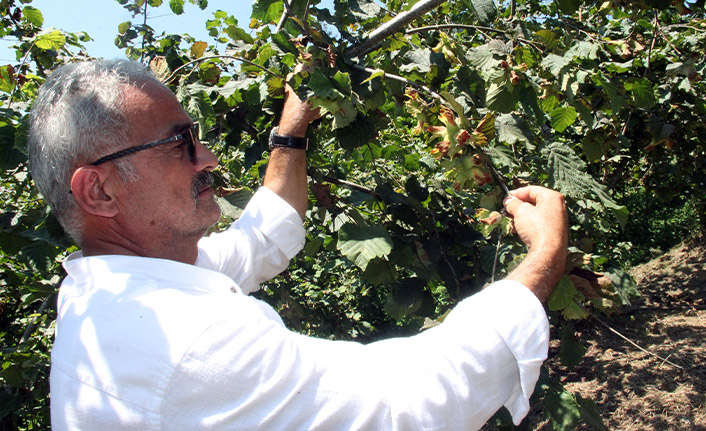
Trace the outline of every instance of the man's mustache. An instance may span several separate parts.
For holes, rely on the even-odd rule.
[[[193,192],[194,199],[197,200],[198,194],[202,191],[207,187],[209,187],[214,183],[214,179],[213,175],[209,172],[204,171],[200,173],[195,177],[192,188]]]

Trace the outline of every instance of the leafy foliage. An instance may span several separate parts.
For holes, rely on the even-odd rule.
[[[256,0],[250,23],[240,23],[226,11],[216,11],[206,25],[212,40],[200,42],[187,34],[161,34],[149,25],[147,10],[161,5],[163,0],[117,0],[134,15],[131,21],[118,23],[115,43],[131,58],[142,60],[173,89],[187,111],[201,123],[202,139],[211,142],[221,161],[223,222],[238,215],[246,197],[257,185],[267,161],[266,142],[270,128],[278,123],[286,78],[300,62],[307,66],[288,80],[297,93],[322,109],[326,117],[310,131],[310,205],[306,248],[284,275],[267,284],[260,296],[274,304],[292,327],[309,335],[369,341],[388,335],[406,334],[438,323],[451,306],[512,269],[526,252],[500,212],[504,191],[497,177],[515,187],[530,183],[554,186],[566,195],[571,215],[571,249],[565,275],[548,304],[561,341],[560,359],[567,368],[577,364],[585,352],[570,323],[587,315],[585,307],[610,313],[636,293],[634,285],[617,264],[630,242],[615,243],[641,216],[642,208],[629,203],[635,191],[657,207],[688,194],[698,225],[704,226],[706,180],[704,76],[706,31],[703,3],[671,2],[517,1],[465,0],[460,2],[388,0],[335,0],[329,9],[319,1]],[[4,214],[0,221],[2,340],[0,428],[47,428],[47,372],[59,263],[68,244],[29,186],[24,148],[27,110],[46,74],[62,63],[87,57],[81,46],[89,35],[42,29],[43,15],[27,1],[0,1],[1,34],[15,36],[18,65],[0,66],[0,135]],[[596,404],[567,392],[556,382],[542,379],[535,394],[554,430],[569,430],[581,423],[604,430]],[[184,13],[185,0],[169,0],[168,7],[176,14]],[[502,412],[492,422],[508,428]],[[188,0],[203,9],[206,0]]]

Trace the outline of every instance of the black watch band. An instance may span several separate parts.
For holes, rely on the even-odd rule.
[[[286,148],[299,149],[308,150],[308,138],[302,137],[284,136],[277,134],[278,127],[274,127],[271,132],[269,138],[269,148],[270,152],[273,148],[281,147]]]

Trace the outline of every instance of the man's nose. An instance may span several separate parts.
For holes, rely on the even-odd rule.
[[[194,158],[193,162],[196,171],[204,171],[202,170],[210,171],[215,169],[218,165],[218,159],[216,155],[198,139],[194,139]]]

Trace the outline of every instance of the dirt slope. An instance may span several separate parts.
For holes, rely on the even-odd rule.
[[[604,320],[612,327],[642,347],[682,367],[678,368],[637,349],[603,326],[593,320],[580,325],[581,337],[589,349],[583,362],[571,370],[562,370],[559,377],[568,389],[595,400],[600,408],[605,423],[610,430],[634,431],[639,430],[683,430],[706,431],[706,248],[703,239],[684,244],[648,263],[635,268],[631,271],[643,296],[621,314]],[[533,429],[549,430],[549,426],[544,421]]]

